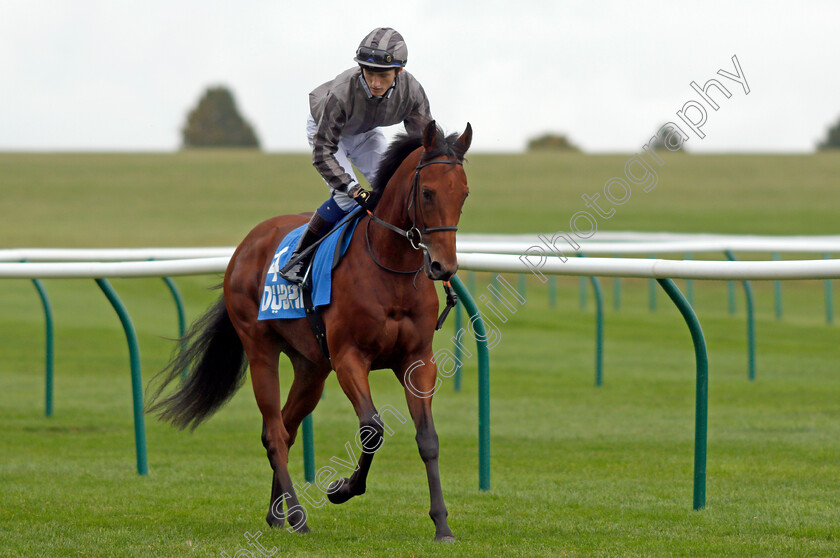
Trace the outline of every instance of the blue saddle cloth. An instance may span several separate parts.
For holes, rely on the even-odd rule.
[[[307,225],[303,225],[287,234],[280,242],[267,273],[258,320],[305,318],[304,302],[300,287],[287,281],[279,275],[279,271],[286,264],[297,245]],[[312,280],[312,300],[315,307],[329,305],[331,298],[331,276],[332,270],[346,251],[359,220],[357,219],[360,208],[344,217],[318,246],[310,272]]]

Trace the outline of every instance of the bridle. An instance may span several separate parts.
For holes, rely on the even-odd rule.
[[[404,274],[415,274],[422,270],[423,264],[417,270],[403,271],[391,269],[378,261],[374,255],[371,247],[368,233],[371,222],[375,222],[406,238],[414,250],[423,250],[425,256],[430,257],[427,246],[423,242],[423,236],[432,233],[446,231],[457,231],[457,226],[426,227],[421,208],[417,198],[419,194],[419,175],[421,169],[434,164],[451,164],[463,165],[462,161],[451,159],[444,160],[434,160],[420,163],[415,167],[415,171],[411,186],[406,201],[406,211],[411,217],[411,228],[404,230],[375,216],[372,211],[367,210],[370,219],[367,225],[366,237],[368,252],[375,263],[380,267],[390,272]]]
[[[426,227],[421,207],[418,200],[419,192],[419,175],[422,168],[434,164],[451,164],[464,165],[460,160],[446,159],[448,160],[435,160],[419,163],[416,167],[410,190],[406,202],[406,211],[411,217],[411,228],[406,231],[375,216],[372,211],[367,210],[369,217],[366,230],[366,243],[369,254],[374,262],[381,268],[390,272],[400,274],[414,274],[416,282],[416,276],[423,268],[425,264],[421,265],[418,269],[409,271],[394,270],[384,265],[377,260],[370,245],[369,231],[370,223],[375,222],[399,234],[407,239],[414,250],[423,250],[425,259],[429,259],[430,255],[427,247],[423,242],[423,235],[445,231],[457,231],[457,226]],[[446,296],[446,305],[438,318],[435,329],[437,331],[441,329],[451,309],[457,305],[458,298],[449,281],[443,281],[443,286]],[[418,223],[423,228],[418,228]]]

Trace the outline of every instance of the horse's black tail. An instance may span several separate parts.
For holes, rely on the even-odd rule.
[[[157,374],[150,384],[159,381],[147,407],[147,412],[158,413],[159,419],[171,422],[175,426],[182,429],[189,427],[193,430],[228,400],[242,385],[247,367],[247,362],[242,344],[232,324],[225,305],[224,296],[218,302],[193,324],[181,343],[177,354],[167,366]],[[180,380],[181,384],[174,393],[158,400],[165,387],[175,380]],[[185,370],[187,375],[181,380]]]

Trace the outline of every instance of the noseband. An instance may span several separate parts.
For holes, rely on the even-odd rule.
[[[427,166],[435,164],[453,164],[462,165],[462,161],[451,160],[436,160],[424,162],[417,165],[406,202],[406,211],[411,217],[411,228],[407,230],[402,229],[377,217],[368,209],[368,214],[371,220],[389,229],[406,238],[415,250],[423,250],[427,256],[429,251],[423,241],[423,236],[431,233],[445,231],[457,231],[457,226],[426,227],[421,208],[417,200],[419,193],[419,174],[421,169]],[[420,269],[405,272],[391,269],[384,266],[374,258],[375,263],[386,270],[398,273],[416,273]],[[368,250],[373,258],[373,256],[368,237]],[[418,222],[422,228],[418,228]]]

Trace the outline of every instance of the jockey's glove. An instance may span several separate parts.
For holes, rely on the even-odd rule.
[[[348,194],[361,207],[366,210],[371,210],[372,208],[373,197],[372,192],[364,189],[358,184],[354,184],[349,190]]]

